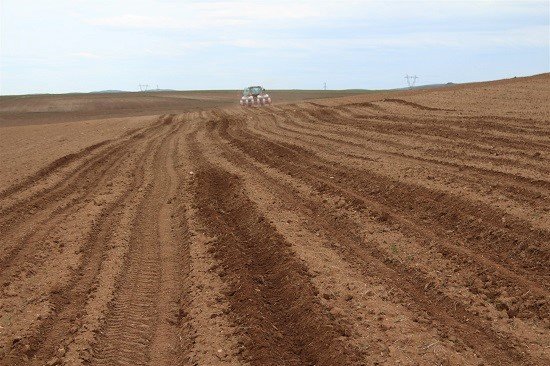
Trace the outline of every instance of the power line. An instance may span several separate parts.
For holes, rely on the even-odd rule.
[[[147,91],[147,90],[149,86],[148,84],[139,84],[140,91],[144,92]]]

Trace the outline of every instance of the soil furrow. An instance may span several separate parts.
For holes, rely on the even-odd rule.
[[[499,209],[506,206],[507,214],[524,221],[535,228],[546,230],[550,227],[548,189],[542,189],[541,181],[525,183],[520,177],[492,171],[480,174],[478,169],[467,166],[432,161],[418,157],[409,158],[401,153],[381,150],[372,155],[374,150],[352,141],[334,139],[315,133],[312,139],[307,131],[293,132],[275,122],[275,126],[263,120],[251,127],[256,131],[268,137],[303,147],[307,150],[311,150],[336,161],[346,160],[349,165],[356,165],[362,169],[373,170],[395,179],[418,184],[419,179],[421,185],[450,194],[463,187],[465,198],[471,201],[478,202]],[[392,166],[391,170],[386,168]]]
[[[19,212],[26,213],[21,206],[34,208],[34,211],[45,209],[43,203],[51,203],[53,197],[63,196],[61,190],[82,181],[86,174],[93,169],[97,169],[98,164],[106,157],[115,153],[132,140],[141,139],[171,118],[171,115],[161,115],[150,126],[129,131],[116,140],[110,140],[94,145],[79,152],[60,158],[58,163],[54,163],[40,171],[28,182],[8,189],[11,193],[1,199],[15,201],[9,205],[3,204],[1,214],[3,223],[10,217],[5,213],[14,214],[14,207]],[[69,168],[69,172],[64,172],[63,168]],[[70,163],[76,163],[74,167],[70,167]],[[54,177],[51,183],[52,177],[58,175],[59,177]]]
[[[106,247],[113,234],[111,229],[127,203],[131,201],[143,184],[144,172],[140,160],[146,159],[150,152],[158,142],[158,138],[153,134],[150,141],[146,141],[146,147],[141,157],[134,161],[136,172],[132,173],[133,181],[130,186],[123,190],[121,195],[114,201],[102,209],[97,220],[93,224],[87,241],[79,250],[82,261],[67,284],[55,289],[51,295],[53,313],[46,319],[42,323],[36,332],[21,343],[17,349],[38,364],[42,364],[58,354],[58,347],[67,347],[72,340],[73,334],[86,325],[82,323],[86,301],[92,296],[95,289],[98,274],[101,269]],[[87,358],[90,354],[84,354],[80,357]]]
[[[521,353],[510,347],[495,333],[488,329],[484,328],[482,320],[472,315],[460,305],[429,287],[418,271],[402,268],[399,263],[388,261],[386,256],[373,247],[364,248],[358,245],[362,240],[352,224],[342,228],[341,223],[336,231],[330,231],[329,235],[337,236],[340,242],[346,243],[348,261],[357,261],[359,257],[363,263],[362,267],[369,275],[382,274],[384,278],[390,279],[395,286],[404,292],[405,302],[410,302],[410,306],[419,306],[419,312],[425,312],[448,332],[453,332],[472,348],[476,349],[481,353],[488,353],[499,358],[497,363],[512,364],[519,362],[529,362]],[[281,154],[268,149],[264,143],[260,147],[252,150],[245,147],[244,151],[250,156],[260,161],[270,163],[265,156],[278,158],[279,162],[298,161],[298,157],[281,159]],[[327,210],[315,216],[322,220],[319,229],[326,230],[336,218],[331,216]],[[245,140],[233,140],[241,148],[255,138],[248,135]],[[435,307],[432,304],[435,298],[439,306]],[[290,176],[300,176],[294,170]],[[276,164],[275,168],[281,168],[281,164]],[[327,217],[329,221],[324,221],[322,217]]]
[[[474,143],[475,139],[471,137],[461,138],[450,132],[444,136],[434,133],[431,126],[420,126],[416,123],[424,122],[423,119],[409,121],[409,116],[404,122],[401,116],[396,117],[388,116],[384,118],[369,120],[362,119],[358,122],[350,122],[349,117],[343,118],[339,116],[328,116],[323,113],[306,113],[302,110],[290,111],[284,110],[288,114],[296,116],[295,121],[310,121],[340,128],[336,129],[342,134],[342,127],[351,128],[360,132],[363,137],[366,132],[371,140],[373,132],[377,135],[388,137],[388,143],[395,145],[396,141],[404,139],[409,143],[413,143],[417,149],[421,149],[427,154],[435,157],[442,156],[456,160],[466,161],[470,164],[478,162],[482,156],[485,163],[492,162],[495,169],[508,165],[525,169],[532,169],[548,171],[545,165],[537,159],[536,153],[547,148],[546,146],[531,146],[528,142],[513,147],[506,143],[500,144],[494,141]],[[518,154],[513,159],[507,158],[497,158],[498,155],[508,156],[512,154]],[[400,128],[396,129],[390,121],[395,120],[399,123]],[[480,155],[472,155],[470,151],[478,151]],[[383,139],[379,142],[386,143]]]
[[[319,137],[342,144],[349,144],[360,147],[365,150],[387,155],[410,159],[414,161],[418,161],[425,162],[444,167],[455,167],[461,169],[461,172],[470,172],[491,178],[498,175],[498,180],[506,180],[508,184],[515,186],[518,182],[522,183],[518,188],[529,189],[543,188],[546,194],[550,189],[550,183],[541,179],[536,180],[510,173],[492,169],[488,169],[473,165],[471,162],[460,163],[448,159],[447,150],[439,152],[432,158],[423,157],[417,151],[413,154],[402,153],[403,150],[410,151],[418,150],[418,144],[412,145],[413,141],[408,140],[402,143],[397,140],[395,135],[389,134],[387,138],[383,139],[376,138],[372,133],[343,131],[333,123],[328,123],[317,120],[310,122],[306,119],[293,118],[284,114],[278,114],[286,124],[278,124],[278,127],[298,136],[304,135],[315,137]],[[353,138],[364,143],[353,143],[349,140],[338,138],[343,136]],[[387,146],[395,147],[396,151],[388,151]],[[371,141],[380,148],[369,147]],[[299,131],[288,127],[290,126],[299,127]],[[331,133],[327,137],[326,133]],[[370,143],[364,144],[365,141]]]
[[[297,142],[315,146],[317,150],[330,152],[331,154],[342,155],[364,161],[379,161],[378,156],[386,156],[408,162],[412,167],[425,166],[433,174],[439,169],[445,172],[444,177],[454,176],[462,181],[466,180],[476,191],[480,184],[484,185],[487,179],[496,178],[497,182],[491,186],[491,189],[523,204],[528,204],[530,208],[535,206],[541,209],[548,207],[548,194],[550,190],[550,185],[540,179],[535,181],[521,176],[477,167],[466,164],[462,164],[408,154],[398,151],[394,152],[387,149],[377,148],[372,148],[362,143],[331,137],[338,136],[334,133],[327,135],[317,127],[317,132],[311,134],[311,126],[308,130],[304,128],[296,129],[277,122],[277,132],[268,131],[287,140],[291,139]],[[361,155],[344,150],[343,147],[363,152]],[[449,174],[449,168],[453,168],[453,175]],[[340,133],[339,136],[345,136],[345,133]],[[371,151],[377,155],[369,154]]]
[[[179,184],[173,166],[173,150],[177,133],[172,130],[166,136],[161,146],[152,152],[153,160],[147,164],[146,175],[146,193],[138,208],[132,231],[124,270],[119,282],[118,289],[94,353],[94,365],[110,365],[114,363],[131,365],[146,364],[170,364],[170,360],[179,359],[178,364],[185,357],[181,346],[187,342],[181,339],[180,328],[181,317],[180,308],[182,292],[179,281],[186,273],[186,258],[180,258],[180,251],[185,243],[175,241],[186,236],[183,232],[175,233],[182,229],[173,225],[171,204]]]
[[[478,162],[481,155],[485,161],[496,167],[509,165],[524,169],[535,169],[548,172],[547,168],[539,159],[537,153],[548,148],[546,144],[535,143],[531,137],[519,144],[516,133],[508,139],[490,134],[487,141],[479,140],[479,136],[483,136],[488,133],[482,131],[474,132],[469,129],[459,135],[455,128],[443,133],[438,133],[442,127],[426,124],[426,119],[400,115],[374,116],[368,115],[363,118],[354,116],[344,116],[326,111],[294,109],[284,109],[285,114],[297,117],[298,120],[310,121],[338,127],[340,132],[346,128],[386,136],[395,140],[403,139],[414,142],[418,149],[424,150],[429,154],[437,153],[446,157],[474,162]],[[456,121],[450,124],[447,120],[436,120],[436,122],[443,123],[444,128],[455,125]],[[436,149],[430,149],[427,147],[436,145]],[[479,154],[471,154],[472,150]],[[515,154],[520,156],[514,156],[509,154]],[[426,142],[420,145],[419,142]]]
[[[182,185],[179,190],[178,201],[178,206],[182,212],[181,217],[182,223],[189,231],[189,245],[186,252],[190,259],[187,301],[182,304],[181,313],[185,320],[185,326],[190,339],[188,350],[189,357],[188,364],[193,365],[213,365],[226,366],[247,365],[242,359],[243,343],[235,324],[230,317],[231,312],[229,302],[223,294],[229,292],[229,285],[224,282],[219,270],[220,266],[212,254],[212,248],[215,238],[209,236],[199,217],[199,211],[194,199],[194,183],[198,166],[195,157],[198,145],[203,146],[204,141],[197,142],[197,133],[204,127],[203,112],[188,114],[182,117],[187,128],[183,131],[181,138],[181,148],[177,159],[179,163],[177,171]]]
[[[539,229],[534,229],[523,221],[509,217],[505,212],[461,199],[439,191],[433,191],[423,186],[406,184],[365,170],[356,172],[345,167],[341,167],[335,162],[326,162],[311,151],[297,146],[284,143],[261,140],[253,134],[248,134],[242,127],[234,131],[247,136],[241,140],[243,145],[252,146],[262,144],[254,149],[272,150],[272,158],[287,156],[291,166],[298,172],[312,170],[323,171],[323,177],[332,176],[335,181],[346,185],[360,194],[379,201],[382,205],[407,210],[409,215],[417,218],[417,222],[429,224],[430,228],[442,227],[439,235],[448,236],[458,231],[467,240],[468,247],[481,248],[485,251],[493,249],[495,257],[500,258],[504,262],[517,261],[524,262],[522,269],[542,276],[547,276],[546,263],[549,259],[548,250],[544,243],[550,243],[550,233]],[[530,247],[531,243],[541,243],[533,253]],[[499,248],[491,248],[495,241],[499,243]],[[238,119],[232,121],[233,125],[242,124]],[[223,120],[224,126],[229,126],[230,120]],[[288,161],[278,159],[279,164]]]
[[[120,141],[114,143],[80,164],[51,187],[40,190],[33,195],[6,207],[2,212],[0,223],[0,234],[6,238],[10,238],[9,245],[5,247],[1,257],[2,268],[8,267],[8,263],[13,261],[25,240],[9,237],[10,233],[17,232],[17,236],[22,234],[17,229],[24,226],[29,227],[42,227],[46,222],[71,206],[83,202],[98,185],[98,179],[102,178],[114,162],[113,158],[120,155],[129,140],[142,138],[147,131],[155,130],[152,126],[136,134],[132,134],[130,138],[123,137]],[[167,117],[161,116],[154,126],[162,122]],[[70,160],[79,161],[71,158]]]
[[[308,206],[314,207],[323,206],[328,201],[314,202],[310,198],[313,192],[287,184],[288,178],[254,161],[252,157],[245,155],[240,150],[227,146],[216,131],[209,134],[214,143],[205,143],[210,154],[217,149],[222,151],[216,153],[218,164],[230,167],[247,178],[249,186],[247,191],[256,197],[256,203],[264,207],[263,212],[292,243],[293,248],[315,273],[315,282],[323,301],[332,313],[347,320],[350,329],[345,336],[362,350],[362,357],[366,364],[383,363],[388,360],[402,359],[407,363],[417,359],[424,363],[438,364],[456,356],[456,340],[451,340],[444,336],[435,336],[441,348],[433,360],[418,350],[422,348],[422,344],[433,344],[433,329],[427,330],[418,322],[424,315],[407,314],[407,310],[401,308],[403,300],[395,296],[395,290],[391,287],[385,289],[386,279],[370,274],[365,276],[364,270],[360,268],[356,271],[348,269],[349,264],[341,261],[333,251],[338,246],[332,230],[341,230],[338,225],[325,221],[326,227],[320,230],[318,221],[319,213],[311,210]],[[462,353],[462,363],[477,364],[475,360],[467,360],[469,351]],[[403,344],[393,351],[387,344]],[[458,345],[463,350],[464,344]],[[334,229],[326,229],[331,225]],[[471,356],[477,358],[472,351]],[[340,281],[344,282],[336,285]]]
[[[527,78],[426,89],[364,93],[271,91],[275,105],[240,108],[231,92],[212,91],[5,97],[1,102],[9,120],[0,137],[0,365],[146,366],[387,365],[505,366],[550,364],[550,104],[550,73]]]
[[[500,142],[519,149],[523,149],[522,145],[518,144],[516,140],[520,140],[528,146],[534,146],[541,148],[548,146],[548,142],[545,138],[548,132],[544,130],[529,131],[524,128],[515,129],[500,123],[491,123],[478,116],[464,116],[452,114],[442,115],[418,115],[405,113],[399,111],[382,114],[364,114],[364,110],[358,108],[348,109],[332,109],[299,111],[299,113],[305,113],[313,117],[330,122],[330,118],[337,117],[341,120],[334,122],[354,125],[360,127],[381,128],[385,123],[393,132],[402,133],[409,133],[422,138],[437,136],[451,140],[457,140],[467,143],[481,143],[485,141]],[[426,136],[418,132],[427,132]]]
[[[0,282],[6,278],[16,276],[16,274],[22,270],[21,265],[25,257],[30,258],[30,253],[39,249],[42,243],[47,243],[47,238],[51,233],[52,229],[58,226],[69,217],[84,207],[89,200],[100,192],[117,173],[117,168],[118,170],[132,152],[127,152],[124,154],[112,154],[104,159],[103,170],[99,173],[94,185],[88,189],[81,191],[83,195],[71,199],[56,209],[48,216],[42,220],[36,223],[29,223],[22,220],[20,224],[36,226],[37,229],[26,234],[20,239],[15,235],[6,235],[5,238],[10,238],[13,247],[6,248],[5,255],[0,258],[0,267],[3,269],[0,272]],[[40,263],[33,261],[35,266]],[[17,266],[12,264],[17,262]]]
[[[291,175],[304,178],[321,192],[334,192],[339,195],[343,195],[360,210],[370,206],[375,211],[370,214],[380,220],[398,223],[404,229],[411,230],[414,235],[424,239],[430,247],[435,245],[439,252],[446,257],[459,263],[473,263],[483,281],[481,287],[488,287],[490,282],[500,287],[506,288],[510,295],[516,297],[515,303],[520,302],[512,307],[504,305],[508,312],[514,316],[518,316],[530,318],[534,316],[547,321],[546,303],[547,291],[543,282],[538,283],[511,271],[497,262],[488,261],[485,256],[469,252],[461,247],[447,244],[444,240],[437,237],[431,231],[412,222],[410,218],[395,210],[389,210],[385,205],[365,199],[363,194],[355,188],[345,188],[339,183],[335,183],[332,179],[328,179],[323,175],[309,174],[302,166],[299,174],[294,168],[289,171],[287,166],[282,171],[288,171]],[[501,306],[500,292],[481,290],[491,299]],[[492,268],[496,272],[489,276],[485,275],[487,268]],[[265,146],[254,151],[269,151]],[[296,156],[287,161],[299,161]],[[247,137],[247,141],[252,141],[252,137]],[[269,156],[277,156],[275,152]],[[475,286],[479,286],[478,281]]]
[[[368,171],[353,172],[332,161],[326,162],[321,158],[313,153],[314,149],[307,149],[282,142],[260,142],[269,145],[274,152],[274,156],[282,154],[293,156],[292,165],[312,166],[319,171],[326,167],[323,177],[333,176],[336,181],[354,185],[353,189],[364,195],[375,196],[380,196],[383,205],[391,204],[398,208],[407,210],[413,215],[418,215],[417,222],[436,221],[438,225],[450,225],[444,230],[461,231],[467,230],[473,233],[462,233],[470,245],[479,240],[496,241],[501,245],[507,244],[504,248],[500,247],[496,255],[505,261],[520,254],[519,261],[525,261],[524,269],[546,275],[544,262],[548,260],[547,247],[546,243],[550,242],[548,231],[533,228],[527,223],[521,220],[510,217],[504,212],[478,203],[469,202],[459,197],[455,197],[440,191],[434,191],[423,186],[406,184]],[[447,216],[453,214],[453,220],[441,221],[441,215]],[[250,144],[254,144],[254,135],[249,135]],[[242,134],[247,134],[242,127],[236,131]],[[456,207],[461,206],[460,210],[453,209],[451,213],[448,207]],[[492,247],[484,244],[482,247],[486,250]],[[535,248],[531,252],[531,246],[534,242]],[[305,159],[309,165],[301,163]],[[239,123],[237,119],[232,123]],[[504,254],[506,250],[510,252]],[[404,202],[408,200],[413,202]]]
[[[243,192],[242,184],[237,177],[207,163],[202,163],[196,175],[196,199],[200,217],[211,235],[217,238],[212,247],[215,256],[219,261],[225,278],[231,285],[231,290],[227,295],[240,330],[245,338],[244,359],[254,365],[349,365],[358,363],[358,356],[339,339],[344,329],[333,321],[317,300],[315,290],[310,281],[306,268],[294,258],[285,241],[257,210]]]
[[[99,148],[109,143],[109,139],[104,141],[87,147],[78,152],[66,155],[54,161],[34,174],[22,181],[21,183],[15,184],[0,192],[0,200],[15,194],[26,189],[31,186],[35,185],[39,181],[54,173],[59,169],[64,168],[72,162],[87,156]]]

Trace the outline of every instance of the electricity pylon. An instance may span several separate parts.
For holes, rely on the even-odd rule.
[[[405,78],[407,81],[408,86],[412,89],[415,85],[418,78],[418,76],[414,75],[415,76],[411,76],[407,74],[405,77]]]

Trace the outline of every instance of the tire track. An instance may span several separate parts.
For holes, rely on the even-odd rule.
[[[388,102],[400,104],[408,106],[416,109],[428,111],[449,111],[453,112],[457,110],[451,109],[443,109],[431,107],[426,106],[411,102],[400,99],[387,98],[382,100],[382,102]]]
[[[348,223],[347,226],[339,226],[337,231],[331,231],[327,234],[335,236],[342,242],[346,244],[348,261],[356,261],[359,257],[363,262],[362,266],[369,275],[378,274],[389,280],[406,294],[405,301],[419,307],[417,311],[426,312],[446,331],[458,333],[462,340],[481,354],[491,354],[495,356],[495,363],[514,364],[518,362],[529,363],[520,352],[509,346],[496,334],[488,329],[484,329],[482,325],[484,321],[467,312],[464,308],[432,289],[422,279],[422,274],[417,271],[404,268],[399,263],[388,261],[385,254],[374,248],[362,248],[358,245],[362,240],[353,225]],[[276,148],[266,141],[244,133],[241,125],[228,130],[229,135],[223,131],[230,122],[222,118],[220,130],[221,134],[249,156],[273,167],[287,172],[294,177],[300,177],[314,186],[318,186],[317,182],[321,177],[317,175],[308,176],[308,168],[301,165],[294,170],[290,162],[297,162],[305,158],[300,155],[296,155],[281,148]],[[330,215],[330,211],[321,211],[316,218],[330,217],[318,228],[326,230],[336,218]],[[331,173],[325,165],[320,171]],[[432,299],[437,299],[438,306],[434,307]],[[356,197],[350,197],[351,201],[359,202]],[[373,274],[372,266],[377,263],[376,268]],[[316,164],[310,162],[309,166],[314,168]],[[414,282],[406,279],[414,279]],[[236,136],[230,134],[235,132]]]
[[[311,199],[312,192],[307,187],[290,185],[289,179],[255,161],[220,138],[217,129],[209,130],[208,137],[209,142],[204,143],[210,157],[216,156],[216,164],[227,167],[243,175],[248,183],[247,192],[255,197],[255,202],[263,208],[262,213],[270,218],[281,232],[290,240],[295,250],[315,274],[315,284],[328,308],[347,321],[350,334],[346,333],[346,337],[362,351],[365,364],[383,364],[387,362],[423,363],[438,364],[456,356],[456,342],[443,335],[434,339],[440,346],[438,352],[432,358],[417,350],[432,343],[436,329],[422,329],[422,325],[415,323],[425,315],[411,315],[406,319],[408,311],[400,307],[402,300],[396,300],[394,295],[395,291],[392,287],[386,288],[387,280],[373,275],[365,275],[364,270],[350,271],[346,269],[349,264],[335,256],[334,249],[340,246],[332,230],[341,230],[336,224],[338,218],[325,221],[326,227],[320,230],[318,219],[321,214],[308,208],[328,205],[327,201],[315,202]],[[477,356],[470,350],[460,353],[460,363],[475,364]],[[395,350],[396,343],[402,345]],[[460,345],[460,349],[464,351],[464,345]],[[331,211],[337,206],[333,205]]]
[[[167,134],[161,146],[152,152],[154,156],[151,163],[147,164],[146,172],[149,176],[145,196],[140,204],[133,226],[126,262],[116,295],[99,340],[95,348],[93,365],[136,365],[181,363],[186,351],[180,347],[187,342],[179,335],[182,317],[180,307],[182,292],[179,281],[185,277],[187,258],[179,258],[179,252],[183,243],[177,243],[175,238],[185,238],[186,234],[181,232],[176,235],[172,230],[181,230],[181,227],[175,227],[172,218],[172,200],[179,185],[175,171],[173,158],[177,129]]]
[[[50,299],[54,313],[42,322],[36,332],[19,344],[12,356],[12,362],[22,353],[33,360],[33,364],[42,364],[56,357],[58,348],[71,342],[72,335],[81,327],[86,327],[81,321],[86,302],[96,289],[95,283],[103,262],[105,249],[113,234],[112,228],[129,202],[137,195],[140,188],[143,184],[145,171],[140,160],[146,160],[151,151],[154,151],[161,138],[160,131],[150,130],[151,137],[144,134],[145,139],[137,139],[127,142],[125,148],[115,150],[124,156],[129,156],[122,150],[132,150],[134,144],[144,144],[145,148],[140,158],[136,159],[133,176],[133,182],[121,195],[103,209],[92,227],[87,241],[80,250],[82,259],[79,267],[74,272],[68,283],[60,288],[54,289]],[[110,174],[122,173],[110,171]],[[85,358],[89,355],[81,355]]]
[[[100,172],[97,172],[97,181],[94,177],[94,186],[84,190],[82,196],[73,198],[63,204],[42,220],[36,223],[31,223],[36,229],[25,234],[20,239],[17,235],[6,235],[14,244],[12,248],[6,248],[6,255],[0,259],[0,282],[3,282],[12,277],[16,277],[23,269],[21,265],[25,258],[31,258],[31,254],[48,243],[47,239],[53,229],[57,227],[84,207],[88,201],[98,194],[105,186],[111,180],[116,176],[117,172],[128,157],[130,152],[123,154],[118,154],[114,153],[105,158]],[[20,225],[26,225],[30,226],[28,222],[21,221]],[[34,265],[39,264],[36,259],[32,261]],[[43,262],[46,258],[40,261]]]
[[[166,155],[165,165],[166,177],[169,181],[168,188],[161,191],[167,198],[166,202],[159,211],[159,239],[161,243],[167,243],[161,247],[160,255],[161,267],[161,278],[160,293],[157,310],[160,318],[151,345],[151,365],[166,365],[181,364],[189,359],[193,330],[185,321],[185,316],[189,312],[188,305],[190,300],[188,293],[191,285],[188,281],[190,272],[189,231],[185,209],[186,197],[181,193],[188,185],[185,178],[178,172],[179,147],[181,131],[177,129],[174,133],[176,137],[170,141]],[[179,118],[176,123],[181,123]]]
[[[234,316],[245,339],[244,359],[254,365],[353,365],[359,362],[356,351],[348,349],[339,339],[343,331],[342,327],[330,319],[320,305],[306,269],[291,254],[284,240],[256,209],[243,192],[242,184],[238,178],[201,160],[201,154],[198,150],[194,155],[199,162],[199,170],[196,174],[195,197],[202,221],[209,230],[209,234],[217,238],[213,248],[214,256],[219,260],[225,280],[231,284],[231,291],[227,294]]]
[[[319,124],[300,123],[292,118],[289,122],[293,125],[299,124],[299,128],[289,127],[287,123],[279,120],[269,123],[255,124],[254,129],[270,136],[276,136],[279,140],[308,147],[315,147],[315,151],[327,153],[336,158],[345,157],[355,161],[359,164],[382,166],[389,164],[396,165],[405,164],[404,171],[412,170],[425,172],[422,185],[438,184],[442,190],[450,192],[466,183],[469,189],[470,197],[489,205],[494,206],[501,204],[500,197],[505,196],[510,204],[517,206],[510,214],[542,229],[547,228],[535,217],[546,216],[547,207],[550,203],[550,184],[542,180],[533,181],[516,175],[433,159],[403,153],[405,146],[395,151],[387,146],[392,144],[380,144],[380,148],[373,148],[363,142],[365,138],[356,137],[347,140],[340,137],[348,135],[344,132],[339,133],[335,131],[325,133]],[[452,179],[453,186],[449,187],[439,182],[447,182]],[[491,184],[487,186],[487,179],[492,180]],[[289,121],[287,117],[283,120]]]
[[[529,271],[533,275],[546,276],[545,263],[549,258],[544,243],[550,242],[548,232],[533,228],[521,220],[509,217],[504,212],[479,204],[472,203],[450,195],[421,186],[402,183],[371,172],[363,171],[356,173],[331,161],[327,162],[309,150],[282,142],[266,141],[256,135],[246,132],[242,120],[224,121],[226,127],[231,123],[240,126],[232,130],[249,140],[248,145],[261,143],[266,146],[255,148],[273,151],[273,156],[289,156],[290,165],[288,169],[305,172],[313,167],[318,171],[323,171],[323,177],[315,177],[330,185],[334,185],[333,179],[339,183],[347,185],[348,189],[358,192],[360,196],[378,201],[383,206],[393,207],[395,209],[406,209],[412,217],[417,217],[417,222],[429,224],[432,229],[443,225],[439,235],[445,237],[455,232],[468,240],[468,244],[480,243],[474,247],[487,251],[496,240],[502,246],[492,255],[511,266],[515,265],[511,260],[518,261],[518,253],[524,252],[519,257],[519,262],[524,263],[519,272]],[[532,243],[542,243],[534,254],[527,247]],[[451,213],[455,215],[450,220],[441,220]],[[449,207],[456,207],[460,205],[460,210],[449,211]],[[504,216],[505,220],[498,220]],[[328,175],[334,178],[327,179]]]
[[[0,192],[0,200],[20,192],[31,186],[35,185],[39,181],[53,174],[58,170],[67,166],[71,163],[86,156],[105,145],[111,142],[109,139],[87,147],[78,152],[66,155],[54,161],[34,174],[28,177],[21,182],[13,185],[6,189]]]
[[[509,165],[525,169],[534,169],[549,172],[544,164],[536,164],[538,159],[533,159],[533,153],[525,155],[526,150],[538,151],[547,149],[548,145],[536,143],[532,140],[522,140],[519,144],[516,133],[507,140],[484,131],[474,131],[470,128],[462,130],[452,126],[459,124],[460,120],[445,121],[437,119],[418,118],[393,114],[380,116],[348,116],[311,109],[307,110],[298,109],[292,111],[289,115],[295,115],[300,120],[309,120],[331,126],[350,127],[365,132],[370,132],[369,138],[372,138],[372,132],[386,136],[394,141],[398,138],[406,138],[425,142],[425,144],[414,144],[430,155],[476,162],[480,162],[480,157],[498,167]],[[521,155],[513,158],[497,158],[496,155],[504,155],[514,153]],[[491,139],[487,141],[478,140],[482,136],[486,136]],[[477,151],[483,155],[472,155],[470,151]],[[429,149],[425,145],[430,146],[437,145],[436,149]],[[450,147],[455,147],[462,150],[455,150]],[[286,113],[291,112],[285,108]],[[540,136],[540,132],[536,136]]]
[[[7,223],[14,223],[13,217],[21,218],[34,215],[38,211],[44,211],[58,199],[66,196],[66,192],[77,191],[78,185],[93,179],[93,170],[99,168],[103,159],[116,153],[130,141],[142,139],[149,133],[170,120],[171,115],[161,115],[149,127],[129,131],[116,140],[111,140],[88,147],[77,153],[71,154],[61,158],[32,176],[29,182],[25,181],[6,190],[5,196],[0,199],[13,202],[7,206],[3,201],[0,212],[1,216],[0,227],[8,226]],[[55,180],[55,176],[52,182],[48,182],[56,175],[60,176]],[[65,167],[70,171],[63,174]],[[74,167],[70,168],[71,163],[76,163]],[[86,155],[96,152],[90,156]],[[30,191],[30,196],[26,193]]]
[[[332,179],[328,179],[325,175],[311,175],[304,173],[308,168],[300,167],[301,174],[296,173],[296,169],[289,170],[292,176],[306,177],[306,181],[321,192],[333,192],[337,195],[342,195],[360,210],[370,206],[375,210],[371,215],[382,221],[397,222],[403,229],[411,231],[413,235],[428,241],[426,245],[432,246],[437,242],[437,250],[446,257],[463,265],[474,266],[479,276],[483,281],[480,285],[478,280],[472,285],[472,289],[477,292],[481,289],[498,308],[503,307],[510,315],[530,318],[534,316],[546,321],[546,298],[548,293],[543,284],[532,281],[527,277],[513,272],[498,262],[488,260],[484,257],[461,247],[448,244],[442,240],[430,230],[419,226],[410,219],[394,209],[388,209],[386,200],[383,204],[365,198],[360,189],[354,187],[346,188],[342,187],[341,180],[337,185]],[[487,291],[483,289],[495,285],[492,281],[496,281],[497,288],[503,286],[512,294],[521,299],[522,306],[503,304],[498,297],[500,293],[493,290]],[[291,155],[288,159],[282,159],[295,162],[300,161],[298,157]],[[493,269],[496,273],[490,276],[486,276],[487,268]],[[271,156],[286,156],[282,149]],[[257,150],[270,150],[263,147]],[[446,231],[443,237],[450,235]],[[246,138],[250,141],[254,139],[250,137]],[[288,172],[287,167],[282,170]],[[320,170],[326,172],[326,168]],[[338,173],[332,173],[337,177]],[[316,164],[311,162],[310,166]]]
[[[462,173],[464,170],[491,178],[497,175],[499,180],[506,179],[507,183],[515,186],[520,182],[523,184],[517,186],[525,191],[535,189],[544,188],[546,194],[550,189],[550,183],[543,180],[535,180],[528,177],[520,176],[504,171],[482,168],[477,166],[457,163],[448,159],[449,155],[448,149],[440,151],[432,158],[428,158],[422,157],[417,154],[412,155],[399,152],[403,150],[411,150],[411,140],[401,143],[396,140],[396,136],[388,133],[385,134],[389,137],[384,139],[378,138],[368,131],[363,131],[359,129],[343,130],[337,126],[339,124],[326,122],[318,119],[300,118],[292,118],[292,115],[299,115],[299,113],[286,114],[284,110],[275,114],[291,126],[299,127],[299,130],[291,129],[285,125],[277,124],[282,129],[286,129],[294,135],[298,134],[324,138],[342,144],[346,143],[351,144],[349,140],[342,139],[341,137],[350,137],[359,140],[371,142],[381,145],[379,149],[370,148],[365,144],[357,145],[362,148],[371,151],[382,154],[405,158],[415,161],[426,162],[445,167],[453,167],[460,168]],[[396,148],[398,152],[392,152],[385,149],[388,145]],[[472,149],[473,145],[469,144],[459,147]],[[421,146],[423,150],[426,150],[424,145],[414,144],[415,149]],[[329,138],[325,133],[329,133],[335,137]],[[427,140],[428,146],[433,144],[434,142]],[[425,154],[432,155],[428,150]],[[489,153],[494,151],[486,149]],[[445,156],[445,161],[440,158]],[[453,140],[452,145],[457,144]],[[422,138],[427,137],[423,134]]]
[[[0,235],[9,240],[5,241],[4,251],[0,257],[0,268],[8,268],[18,257],[19,252],[32,236],[33,231],[19,239],[21,227],[44,227],[50,221],[75,205],[82,202],[100,187],[99,180],[103,179],[129,141],[134,141],[143,138],[147,132],[152,131],[168,117],[162,115],[153,126],[144,129],[137,133],[124,136],[117,142],[113,143],[82,163],[78,163],[78,159],[86,156],[85,152],[91,152],[85,149],[67,160],[78,164],[76,168],[60,178],[53,186],[40,190],[29,197],[20,199],[2,209],[0,213]],[[18,187],[17,192],[26,188],[31,189],[32,185]],[[63,164],[54,165],[54,171],[64,166]],[[40,185],[35,178],[28,184]],[[43,175],[43,180],[48,180],[50,173]],[[11,234],[15,232],[15,236]]]
[[[212,255],[212,247],[215,238],[209,237],[206,232],[206,228],[200,223],[199,211],[194,199],[194,187],[197,168],[195,158],[197,132],[203,127],[204,122],[203,118],[204,112],[188,114],[184,116],[184,122],[187,127],[183,132],[180,140],[182,148],[178,156],[179,166],[178,172],[182,186],[179,190],[178,198],[181,202],[182,226],[186,227],[190,235],[187,253],[191,261],[187,287],[189,291],[186,303],[182,305],[181,313],[184,317],[190,340],[188,350],[189,359],[186,364],[195,365],[208,365],[231,366],[242,365],[241,356],[243,349],[243,342],[230,316],[230,305],[223,294],[228,292],[229,286],[224,282],[218,270],[219,265]]]
[[[0,192],[0,365],[251,365],[481,364],[500,365],[547,365],[550,361],[550,277],[549,182],[547,106],[536,106],[548,80],[538,77],[532,88],[515,95],[533,110],[520,111],[521,105],[508,102],[513,93],[502,88],[478,95],[473,103],[453,102],[445,91],[384,94],[252,109],[234,108],[160,116],[149,125],[67,155]]]

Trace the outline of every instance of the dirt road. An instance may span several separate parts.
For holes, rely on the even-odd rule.
[[[0,365],[547,365],[550,361],[550,118],[550,75],[437,90],[347,97],[252,109],[226,108],[165,115],[57,159],[0,191]]]

